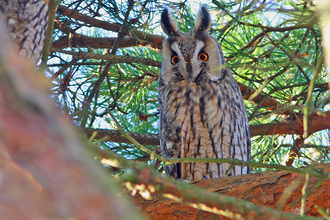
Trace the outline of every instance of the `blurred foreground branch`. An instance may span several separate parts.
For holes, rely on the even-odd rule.
[[[4,30],[0,35],[0,127],[0,156],[2,160],[0,165],[2,198],[0,202],[2,220],[3,219],[106,219],[110,216],[114,219],[141,219],[130,203],[118,196],[118,190],[115,184],[110,181],[103,169],[94,159],[84,146],[83,142],[77,138],[77,134],[72,124],[65,117],[61,117],[57,108],[49,99],[49,81],[41,74],[36,74],[33,68],[15,52]],[[4,24],[0,24],[0,29],[5,30]]]

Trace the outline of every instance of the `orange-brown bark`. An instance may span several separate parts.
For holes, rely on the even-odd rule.
[[[282,206],[284,211],[299,214],[301,205],[300,202],[290,208],[290,204],[296,200],[302,195],[301,190],[305,180],[305,176],[301,174],[290,173],[286,171],[274,171],[268,172],[231,177],[220,178],[209,180],[203,180],[193,184],[199,186],[212,192],[234,197],[250,201],[256,204],[276,209],[277,207]],[[151,219],[227,219],[222,216],[217,215],[212,213],[196,209],[183,203],[178,203],[170,199],[158,195],[152,200],[146,200],[138,196],[133,197],[136,203],[144,213]],[[324,180],[320,186],[307,197],[306,208],[306,215],[311,216],[321,216],[315,207],[317,205],[325,209],[330,209],[330,180]],[[281,196],[287,193],[290,186],[294,181],[298,182],[297,187],[284,203],[279,203]],[[308,189],[312,187],[317,182],[317,178],[311,177],[309,182]],[[322,165],[317,168],[323,167],[325,172],[330,172],[330,165]],[[177,192],[173,190],[174,194]]]
[[[278,122],[272,124],[268,124],[252,125],[250,127],[251,136],[262,135],[273,135],[278,134],[282,135],[287,134],[296,134],[303,135],[304,130],[303,125],[303,115],[301,114],[295,118],[293,122],[290,121]],[[326,129],[330,126],[330,112],[327,112],[322,115],[318,115],[317,113],[313,113],[309,115],[308,133],[309,135],[314,133],[315,132]]]

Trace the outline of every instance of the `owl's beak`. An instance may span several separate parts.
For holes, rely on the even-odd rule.
[[[193,76],[194,78],[193,73],[193,69],[190,61],[189,61],[186,66],[187,74],[190,80],[193,80]]]

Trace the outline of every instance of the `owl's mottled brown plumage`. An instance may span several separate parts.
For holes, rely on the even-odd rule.
[[[168,38],[164,40],[162,70],[159,80],[160,124],[160,134],[162,155],[166,158],[234,158],[246,161],[250,161],[250,134],[247,115],[240,90],[230,70],[224,66],[225,62],[222,50],[219,44],[207,31],[211,24],[210,15],[205,7],[201,6],[197,16],[195,28],[190,32],[186,34],[179,31],[174,20],[169,14],[168,9],[164,9],[161,18],[161,25]],[[179,163],[164,166],[166,174],[174,177],[191,181],[223,176],[226,171],[233,175],[245,174],[249,172],[249,167],[237,166],[227,171],[231,164],[199,163]]]
[[[35,64],[36,64],[41,57],[47,28],[48,20],[48,5],[45,1],[41,0],[0,0],[0,19],[4,21],[7,25],[8,30],[10,38],[19,46],[18,50],[20,55],[29,59]]]

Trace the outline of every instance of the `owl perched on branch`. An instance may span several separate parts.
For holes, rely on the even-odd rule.
[[[250,134],[247,115],[240,90],[230,70],[224,66],[226,64],[221,47],[215,39],[207,32],[211,24],[210,14],[205,7],[201,6],[197,16],[194,29],[188,33],[183,33],[179,31],[175,21],[170,15],[168,9],[164,9],[161,16],[161,26],[168,38],[163,41],[163,53],[162,70],[159,79],[160,125],[160,135],[162,155],[166,158],[233,158],[246,161],[250,161]],[[215,178],[223,176],[225,173],[229,175],[237,175],[249,173],[249,168],[244,166],[232,166],[226,163],[178,163],[164,166],[165,174],[190,181],[200,180],[204,178]]]

